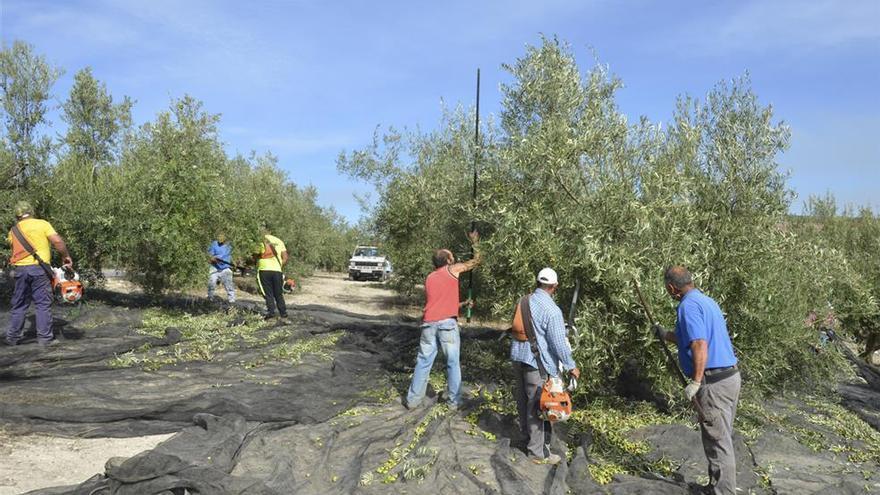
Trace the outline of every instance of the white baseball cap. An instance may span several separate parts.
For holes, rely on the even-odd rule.
[[[558,284],[558,277],[556,272],[551,268],[547,267],[540,270],[537,276],[537,281],[543,284],[554,285]]]

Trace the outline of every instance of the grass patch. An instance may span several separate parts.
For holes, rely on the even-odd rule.
[[[845,456],[846,460],[865,472],[876,473],[880,462],[880,434],[855,414],[839,404],[839,398],[834,395],[810,395],[792,394],[788,397],[793,401],[776,411],[771,411],[758,400],[752,399],[742,399],[739,404],[736,427],[746,438],[748,443],[754,442],[765,428],[770,426],[792,436],[800,443],[814,452],[830,452],[836,455]],[[772,466],[766,468],[759,466],[755,470],[760,480],[769,479]]]
[[[505,345],[499,345],[494,339],[490,341],[482,341],[474,340],[463,343],[460,349],[463,378],[469,382],[498,383],[509,381],[511,363],[509,359],[509,347]]]
[[[810,423],[827,428],[845,440],[845,444],[838,446],[848,457],[851,462],[860,463],[865,463],[869,462],[880,465],[880,433],[856,415],[831,399],[812,396],[806,396],[804,402],[815,410],[809,414],[800,410],[800,414],[805,414]]]
[[[375,472],[384,476],[382,482],[387,484],[392,483],[398,480],[399,475],[405,473],[397,473],[393,472],[397,466],[407,458],[412,451],[417,447],[428,428],[433,421],[438,418],[444,416],[448,413],[448,407],[444,404],[436,404],[414,430],[413,437],[409,443],[405,446],[397,446],[389,452],[389,457],[383,464],[376,468]]]
[[[323,361],[327,361],[334,358],[331,351],[339,340],[346,333],[343,331],[321,335],[307,339],[303,339],[296,342],[288,342],[280,344],[270,351],[269,355],[277,361],[282,361],[294,364],[301,364],[304,356],[309,354]]]
[[[440,393],[446,390],[447,386],[447,382],[445,374],[445,371],[441,372],[437,371],[430,371],[428,379],[428,383],[436,393]]]
[[[332,359],[332,349],[345,332],[336,332],[289,342],[293,329],[286,327],[278,328],[269,326],[255,313],[233,309],[226,313],[217,312],[195,315],[181,311],[161,309],[151,309],[146,311],[138,333],[158,338],[164,337],[167,328],[173,327],[181,332],[181,341],[170,346],[154,347],[147,344],[125,353],[116,355],[108,363],[113,369],[138,366],[147,371],[155,371],[166,365],[195,361],[212,361],[221,353],[235,349],[274,346],[254,361],[239,363],[247,370],[273,361],[300,364],[306,355],[313,355],[319,360]]]
[[[616,474],[631,474],[636,475],[641,472],[650,472],[669,476],[677,467],[670,459],[662,458],[651,462],[644,456],[652,450],[648,442],[630,440],[625,433],[648,425],[683,424],[684,418],[661,414],[651,404],[644,402],[629,403],[617,398],[602,398],[590,402],[588,406],[574,411],[569,421],[571,435],[576,438],[580,433],[592,432],[593,438],[590,455],[597,462],[589,466],[590,474],[597,483],[608,484]]]
[[[439,451],[435,448],[421,447],[416,451],[414,455],[406,459],[401,465],[401,476],[404,481],[416,480],[420,482],[424,480],[431,468],[436,462],[439,456]]]
[[[254,362],[248,364],[247,367],[251,368],[261,366],[268,362],[283,362],[293,364],[301,364],[306,355],[312,356],[315,360],[322,361],[326,361],[332,359],[333,355],[332,350],[336,345],[340,338],[346,334],[345,330],[298,340],[294,342],[285,342],[277,345]]]
[[[780,412],[773,412],[760,405],[757,401],[743,400],[740,404],[741,415],[744,419],[741,425],[738,417],[737,427],[744,425],[751,435],[762,430],[750,426],[758,423],[769,424],[794,436],[800,444],[815,452],[827,451],[837,454],[845,455],[849,461],[857,464],[870,463],[880,465],[880,433],[847,409],[839,404],[838,399],[832,396],[792,394],[794,402]]]
[[[479,419],[482,414],[488,411],[492,411],[499,414],[516,417],[517,413],[517,408],[515,400],[512,393],[512,387],[506,384],[495,389],[495,391],[491,392],[478,387],[471,392],[472,397],[480,397],[484,399],[478,406],[465,417],[465,421],[470,425],[466,433],[473,436],[481,435],[486,439],[492,441],[498,440],[495,434],[480,429],[478,426]]]
[[[389,383],[384,386],[367,390],[361,393],[361,397],[371,402],[381,405],[385,405],[390,404],[396,400],[399,396],[398,390],[393,383]]]
[[[153,348],[149,343],[125,353],[116,355],[107,363],[110,367],[119,368],[139,366],[146,371],[155,371],[166,365],[195,361],[212,361],[217,354],[242,345],[251,346],[263,343],[256,333],[265,326],[260,316],[247,311],[232,310],[226,313],[217,312],[194,315],[183,311],[153,308],[146,311],[138,333],[159,338],[164,337],[167,328],[175,328],[181,332],[181,341],[172,345]]]

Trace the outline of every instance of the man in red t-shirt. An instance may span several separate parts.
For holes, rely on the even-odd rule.
[[[447,404],[454,409],[460,405],[461,374],[459,360],[460,338],[457,320],[460,308],[471,301],[459,302],[459,275],[477,267],[482,260],[478,244],[479,235],[475,230],[467,235],[473,248],[474,257],[466,262],[456,263],[453,253],[447,249],[440,249],[435,252],[432,259],[435,270],[427,276],[425,283],[426,300],[421,328],[420,346],[413,376],[405,404],[407,408],[412,409],[419,406],[425,395],[428,377],[439,347],[447,357]]]

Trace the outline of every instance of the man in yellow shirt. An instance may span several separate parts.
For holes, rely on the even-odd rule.
[[[11,304],[11,312],[10,325],[7,331],[5,341],[9,345],[17,345],[21,338],[26,312],[32,300],[35,305],[37,340],[40,345],[51,345],[56,343],[51,326],[52,281],[46,269],[51,259],[50,243],[60,254],[65,266],[72,267],[73,263],[63,239],[57,233],[49,222],[33,217],[33,208],[26,202],[21,201],[15,205],[16,226],[27,242],[36,253],[37,259],[11,230],[8,235],[7,240],[12,247],[10,262],[15,267],[15,284]],[[40,262],[46,265],[41,267]]]
[[[283,285],[284,279],[282,269],[288,260],[288,254],[284,242],[272,235],[268,226],[262,229],[263,236],[260,247],[253,255],[257,265],[257,275],[260,292],[264,296],[267,308],[265,318],[269,319],[275,316],[276,306],[281,319],[287,319],[287,311],[283,293]]]

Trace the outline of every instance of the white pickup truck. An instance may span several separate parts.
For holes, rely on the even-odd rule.
[[[382,255],[377,247],[371,246],[357,246],[354,251],[349,261],[349,278],[352,280],[357,280],[370,278],[378,280],[386,280],[390,274],[391,266],[386,256]]]

